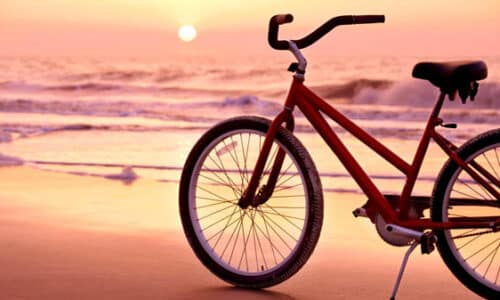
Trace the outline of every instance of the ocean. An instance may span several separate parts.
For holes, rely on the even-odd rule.
[[[292,60],[287,54],[263,57],[229,56],[179,56],[156,60],[137,58],[126,59],[42,58],[0,58],[0,165],[25,164],[36,168],[85,176],[98,176],[131,184],[136,178],[152,178],[157,180],[178,182],[183,164],[189,151],[196,141],[208,128],[229,117],[241,115],[256,115],[271,118],[280,111],[290,83],[292,74],[285,71]],[[411,78],[411,71],[414,64],[420,61],[446,61],[446,58],[390,57],[349,57],[313,55],[309,60],[305,84],[339,110],[405,158],[410,161],[430,110],[439,92],[427,81]],[[481,83],[475,102],[446,101],[441,117],[447,122],[459,123],[458,129],[442,129],[445,135],[458,144],[486,130],[500,127],[500,57],[482,58],[489,66],[489,77]],[[331,154],[301,114],[296,112],[296,133],[316,159],[322,161]],[[390,181],[403,178],[400,174],[381,169],[378,164],[362,146],[354,143],[350,148],[362,158],[370,158],[366,166],[373,178],[389,182],[382,184],[387,191],[398,190]],[[320,171],[325,178],[335,178],[334,184],[324,183],[325,188],[337,191],[359,191],[353,183],[341,183],[349,177],[338,163],[321,163]],[[424,168],[421,180],[431,183],[436,174],[435,168]],[[345,139],[352,141],[349,135],[332,123],[332,127]],[[431,154],[437,153],[437,149],[431,148]],[[431,159],[444,158],[436,154]]]

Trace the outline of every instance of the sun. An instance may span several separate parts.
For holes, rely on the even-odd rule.
[[[190,42],[196,38],[197,34],[197,32],[194,26],[190,25],[184,25],[180,27],[178,31],[178,36],[182,41],[186,42]]]

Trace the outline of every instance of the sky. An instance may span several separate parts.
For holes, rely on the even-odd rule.
[[[227,54],[270,51],[266,41],[268,21],[272,15],[280,13],[292,13],[295,17],[294,23],[281,27],[280,36],[289,39],[300,37],[334,16],[346,14],[385,14],[386,24],[359,25],[354,28],[340,28],[320,42],[322,51],[328,51],[340,55],[454,56],[500,55],[500,0],[463,1],[459,0],[430,0],[408,1],[386,0],[329,1],[321,0],[254,0],[250,1],[202,0],[20,0],[11,1],[0,0],[0,56],[160,56],[180,52],[191,53],[210,52]],[[198,38],[189,43],[179,41],[176,31],[183,24],[192,24],[198,29]]]

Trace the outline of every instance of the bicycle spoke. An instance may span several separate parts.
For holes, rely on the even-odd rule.
[[[219,161],[221,164],[221,166],[220,167],[216,161],[215,163],[215,160],[211,158],[210,154],[208,157],[219,169],[220,171],[221,169],[223,173],[228,181],[228,185],[231,186],[231,190],[232,188],[234,195],[235,193],[235,197],[238,197],[238,194],[240,194],[243,192],[235,190],[235,184],[232,180],[227,173],[227,171],[223,164],[221,159],[218,156]]]
[[[219,221],[221,221],[227,219],[229,219],[228,220],[223,228],[217,232],[207,239],[207,242],[214,238],[215,236],[219,236],[218,237],[212,248],[215,249],[222,236],[226,229],[231,227],[237,220],[231,222],[232,218],[236,212],[238,208],[239,207],[235,206],[232,213],[227,217]],[[216,222],[219,223],[221,222]]]
[[[211,169],[203,169],[202,167],[201,171],[205,171],[212,174],[218,179],[221,184],[227,186],[232,189],[234,190],[233,185],[232,187],[231,182],[227,182],[218,175],[221,171],[217,172]],[[206,175],[202,175],[205,177],[206,177]],[[200,176],[202,176],[201,174],[200,172]]]
[[[268,215],[268,220],[274,224],[278,228],[286,234],[296,242],[298,241],[298,240],[281,226],[275,221],[270,217]]]
[[[280,192],[286,190],[292,189],[298,187],[298,186],[302,186],[302,183],[298,183],[298,184],[291,186],[287,186],[278,188],[278,185],[274,190],[275,194],[276,192]]]
[[[240,138],[242,151],[243,159],[243,167],[245,171],[243,174],[244,176],[244,184],[248,185],[247,184],[249,183],[248,172],[247,159],[248,161],[248,149],[250,137],[250,135],[247,144],[246,153],[245,151],[243,139],[241,132],[240,134]]]
[[[238,211],[240,215],[240,218],[236,219],[237,221],[238,222],[233,231],[231,234],[229,241],[227,242],[225,247],[220,256],[221,259],[224,255],[227,249],[231,243],[233,237],[236,231],[239,231],[240,226],[241,222],[241,213],[242,212]],[[230,264],[230,261],[229,262]]]
[[[223,201],[230,201],[230,200],[223,198],[223,197],[216,194],[215,194],[209,190],[204,188],[200,186],[197,187],[202,190]]]
[[[284,177],[280,177],[280,179],[278,180],[277,186],[281,186],[295,177],[298,176],[298,173],[297,173],[292,172],[286,175],[290,176],[288,178]],[[281,180],[283,181],[278,181],[280,180]],[[287,179],[284,179],[285,178]]]
[[[479,185],[481,189],[482,189],[486,196],[488,196],[488,195],[492,197],[494,196],[482,185]],[[486,198],[485,196],[485,199],[489,199],[489,201],[495,201],[495,199],[493,198]]]
[[[282,256],[278,248],[274,246],[274,243],[272,243],[268,225],[267,222],[262,215],[262,213],[258,210],[256,208],[256,212],[257,211],[264,222],[264,226],[266,230],[267,235],[263,233],[267,240],[270,245],[270,246],[273,256],[275,264],[277,264],[277,261],[276,256],[274,252],[274,248],[276,248],[277,252]],[[259,228],[260,230],[260,228],[257,224],[257,228]]]
[[[250,228],[249,232],[249,236],[252,235],[253,241],[254,251],[255,257],[256,269],[258,272],[259,268],[258,254],[257,247],[256,234],[254,221],[255,215],[255,210],[253,210],[250,214],[251,227]],[[253,236],[252,234],[253,231]]]
[[[497,161],[497,165],[500,166],[500,161],[499,156],[497,152],[497,149],[495,149],[495,156]]]
[[[208,180],[212,182],[213,184],[221,186],[230,187],[228,188],[233,189],[232,186],[225,182],[222,182],[207,176],[202,174],[200,174],[200,177],[204,177],[203,178]],[[202,184],[209,184],[211,183],[201,182],[199,183]]]
[[[242,151],[241,154],[243,161],[240,160],[237,149],[239,149],[239,147],[235,147],[233,150],[237,161],[237,166],[240,172],[241,182],[241,190],[244,190],[244,187],[246,183],[247,182],[245,178],[247,170],[246,167],[246,159],[243,146],[243,142],[241,140],[241,134],[240,135],[240,141],[241,141],[240,145]],[[231,135],[231,141],[233,141],[233,137]],[[235,143],[238,144],[237,140]]]
[[[238,268],[240,268],[243,259],[243,255],[245,258],[246,268],[247,272],[249,270],[248,257],[247,249],[248,241],[250,237],[250,231],[248,232],[248,236],[245,237],[245,234],[244,227],[241,228],[243,228],[242,233],[243,231],[243,243],[244,241],[243,247],[242,254]],[[250,228],[249,230],[251,230]]]
[[[278,177],[276,186],[284,185],[282,184],[286,183],[286,181],[282,182],[283,179],[285,175],[291,175],[292,178],[296,175],[298,174],[294,172],[293,173],[291,172],[289,173],[290,168],[294,166],[294,163],[292,162],[290,162],[288,166],[282,171]]]
[[[471,239],[461,246],[457,248],[457,250],[461,250],[462,249],[468,245],[469,245],[473,242],[481,237],[480,235],[477,235],[475,236]]]
[[[239,190],[236,189],[237,185],[236,184],[230,177],[227,172],[227,170],[220,156],[217,156],[218,159],[221,167],[223,167],[220,169],[222,169],[226,177],[230,183],[231,184],[234,186],[234,192],[236,197],[239,195],[241,195],[243,191]]]
[[[239,269],[241,269],[241,264],[243,260],[244,256],[245,257],[247,270],[248,272],[248,262],[246,256],[246,240],[244,222],[244,218],[242,218],[242,223],[241,221],[242,226],[241,227],[242,236],[243,247],[241,253],[241,255],[238,266],[236,267]]]
[[[207,242],[211,240],[213,238],[218,235],[218,237],[212,249],[216,250],[215,249],[219,243],[226,229],[231,228],[232,225],[239,221],[237,219],[232,222],[231,221],[238,208],[236,206],[227,221],[225,226],[218,232],[217,232],[208,239],[207,238]]]
[[[486,155],[484,153],[482,154],[485,159],[493,172],[494,172],[495,176],[497,179],[500,178],[497,172],[496,171],[496,170],[490,162]]]
[[[470,230],[465,232],[457,236],[452,236],[452,238],[461,238],[461,237],[469,234],[473,232],[479,230],[477,229],[472,229]]]
[[[257,240],[262,257],[262,258],[264,262],[265,269],[268,269],[268,267],[264,252],[262,246],[262,244],[257,233],[256,228],[257,228],[257,224],[255,222],[255,216],[257,212],[255,210],[254,213],[254,221],[253,219],[254,225],[254,236]],[[259,267],[256,268],[259,270],[263,271],[262,265],[259,269]],[[257,254],[256,255],[257,257]],[[257,263],[258,265],[258,262]]]
[[[279,146],[272,145],[274,146],[274,150],[272,155],[269,157],[268,158],[268,162],[267,160],[266,165],[264,169],[263,168],[265,174],[266,173],[270,172],[270,168],[272,167],[273,163],[275,160],[277,152],[279,148]]]
[[[500,244],[498,244],[492,257],[489,263],[487,268],[486,269],[486,270],[483,275],[483,278],[487,276],[486,275],[488,272],[494,259],[495,258],[497,253],[498,253],[498,250],[500,246]]]
[[[240,191],[243,191],[243,187],[244,181],[242,176],[242,172],[239,164],[237,154],[235,150],[236,147],[232,147],[228,152],[230,156],[237,168],[239,172],[238,173],[240,177],[241,181],[240,187]],[[230,137],[231,141],[231,145],[232,144],[236,143],[233,140],[232,136]],[[224,140],[222,141],[226,148],[227,146]],[[233,154],[234,151],[234,155]]]
[[[201,231],[204,231],[221,222],[228,218],[231,218],[233,214],[229,215],[228,215],[225,217],[201,229]]]
[[[279,233],[274,229],[274,227],[269,224],[266,219],[265,215],[262,211],[257,208],[258,211],[262,213],[262,217],[264,220],[268,225],[268,226],[282,242],[291,252],[292,250],[292,249]]]
[[[275,264],[279,264],[278,263],[275,252],[276,251],[283,260],[285,257],[279,250],[279,249],[272,241],[268,226],[267,225],[267,221],[260,215],[264,222],[264,227],[266,228],[266,232],[263,231],[257,223],[256,224],[256,228],[259,229],[259,230],[266,239],[268,241],[271,251],[272,252]]]
[[[248,162],[249,153],[250,146],[251,136],[252,135],[248,134],[247,145],[246,150],[247,156],[247,160]],[[248,171],[249,165],[247,162],[246,166],[247,174],[247,182],[248,184],[251,178],[250,177],[252,172]],[[253,167],[252,165],[251,167]]]
[[[486,249],[490,246],[499,241],[500,239],[500,238],[492,242],[487,244],[487,245],[481,248],[466,258],[465,257],[465,261],[466,261],[479,253]]]
[[[225,207],[210,213],[209,214],[197,219],[199,221],[200,221],[208,217],[216,214],[223,211],[228,209],[234,206],[235,205],[231,203],[231,205],[228,205]]]
[[[239,199],[224,200],[211,198],[207,197],[199,196],[197,198],[201,200],[211,201],[220,202],[224,202],[222,203],[226,202],[237,203],[235,202]]]
[[[471,198],[475,200],[482,201],[483,199],[478,198],[464,192],[456,190],[457,189],[453,189],[453,192],[455,192],[464,196]]]
[[[257,212],[255,209],[253,210],[252,221],[254,241],[254,245],[256,260],[256,270],[264,271],[264,267],[265,265],[265,269],[269,269],[268,265],[267,264],[266,257],[264,253],[261,241],[257,232],[257,226],[258,226],[255,219],[257,214]],[[258,243],[258,248],[260,251],[264,265],[260,265],[258,259],[258,254],[257,245]]]
[[[461,180],[458,180],[459,182],[463,184],[467,187],[472,191],[476,193],[480,198],[481,196],[480,200],[486,199],[484,197],[484,195],[483,195],[476,190],[474,189],[468,184]]]
[[[280,216],[290,224],[299,230],[302,230],[302,228],[297,225],[290,220],[291,219],[299,220],[301,221],[305,221],[303,220],[305,219],[292,216],[282,214],[273,208],[266,204],[263,205],[267,208],[269,208],[274,212],[265,211],[261,209],[261,211],[267,213],[265,214],[270,214]]]
[[[197,206],[195,206],[196,209],[207,208],[207,207],[211,207],[223,204],[228,203],[232,205],[234,205],[236,204],[232,201],[221,201],[217,203],[208,204]]]

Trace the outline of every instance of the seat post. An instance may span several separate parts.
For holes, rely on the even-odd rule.
[[[447,94],[445,91],[441,90],[440,89],[440,94],[434,106],[434,108],[429,119],[429,121],[436,120],[439,116],[440,112],[446,96]],[[433,125],[435,125],[434,123]]]
[[[432,112],[428,119],[427,124],[420,141],[418,147],[411,165],[410,171],[407,175],[407,179],[405,185],[403,189],[402,196],[403,199],[409,199],[422,165],[422,163],[429,145],[434,129],[439,123],[439,116],[446,94],[442,90],[436,102]],[[405,220],[408,216],[409,206],[409,201],[399,201],[398,208],[400,212],[400,218]]]

